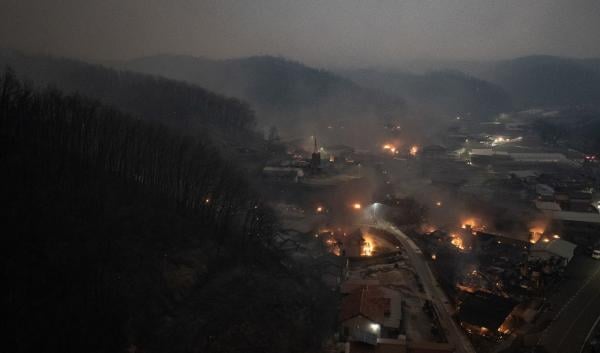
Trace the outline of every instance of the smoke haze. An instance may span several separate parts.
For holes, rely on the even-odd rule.
[[[449,59],[495,59],[534,54],[545,54],[580,57],[600,56],[600,2],[593,0],[556,1],[552,0],[529,1],[455,0],[436,1],[430,0],[328,0],[322,1],[262,0],[250,1],[228,0],[127,0],[46,1],[8,0],[0,13],[0,46],[35,52],[76,57],[88,60],[120,60],[160,53],[176,53],[219,58],[267,54],[281,55],[319,66],[348,66],[387,65],[418,58]]]

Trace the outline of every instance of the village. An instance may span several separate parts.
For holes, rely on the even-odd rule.
[[[559,301],[581,290],[590,291],[589,280],[598,273],[600,253],[600,223],[598,186],[600,164],[596,156],[584,155],[573,150],[546,146],[536,135],[529,116],[546,112],[522,112],[490,123],[473,123],[459,116],[438,144],[402,143],[402,136],[397,133],[372,151],[359,151],[347,146],[319,147],[315,136],[311,137],[312,152],[307,158],[300,148],[288,153],[288,157],[264,168],[263,176],[275,188],[285,185],[282,199],[276,205],[287,228],[296,229],[295,240],[318,242],[336,259],[336,267],[326,275],[332,289],[339,292],[340,300],[337,334],[331,340],[331,350],[338,352],[525,352],[547,344],[549,352],[560,352],[547,337],[566,304]]]

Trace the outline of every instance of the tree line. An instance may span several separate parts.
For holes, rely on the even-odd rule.
[[[68,94],[77,93],[88,97],[92,97],[145,120],[156,121],[180,130],[203,129],[214,127],[232,133],[246,132],[255,126],[255,116],[248,104],[237,99],[224,97],[194,85],[159,77],[134,73],[67,59],[44,56],[33,56],[11,51],[7,53],[0,52],[0,67],[8,66],[13,68],[19,78],[30,80],[38,87],[53,86]]]
[[[222,159],[215,147],[200,139],[182,134],[163,125],[140,120],[96,101],[76,95],[66,95],[55,89],[38,91],[18,80],[13,72],[7,71],[0,78],[0,163],[4,172],[0,190],[8,210],[1,217],[3,226],[2,275],[8,285],[2,296],[9,336],[6,346],[13,352],[45,351],[228,352],[303,352],[316,350],[329,330],[329,318],[333,308],[331,294],[319,281],[318,273],[308,272],[277,249],[277,218],[233,166]]]

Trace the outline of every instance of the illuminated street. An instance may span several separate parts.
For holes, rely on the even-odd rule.
[[[406,235],[393,225],[381,219],[377,218],[377,214],[374,211],[374,221],[370,226],[386,231],[394,235],[397,240],[401,243],[406,250],[410,260],[418,274],[426,293],[435,306],[437,312],[441,319],[441,324],[448,337],[449,342],[453,344],[458,352],[465,353],[474,353],[475,351],[470,342],[463,331],[451,317],[454,313],[454,309],[450,304],[445,294],[437,282],[420,250],[413,241],[409,239]]]
[[[540,343],[548,352],[555,353],[579,353],[581,350],[587,336],[600,316],[600,262],[587,258],[581,258],[581,267],[578,267],[578,274],[573,275],[582,280],[576,283],[580,286],[571,289],[579,288],[574,292],[566,290],[564,291],[571,295],[568,299],[560,295],[552,302],[557,303],[556,307],[558,311],[553,321],[547,329],[543,332]],[[561,308],[559,300],[565,303]]]

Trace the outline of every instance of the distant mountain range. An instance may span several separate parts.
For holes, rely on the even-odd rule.
[[[492,61],[428,61],[407,63],[404,68],[419,72],[444,69],[457,70],[478,78],[495,84],[503,88],[510,97],[516,108],[571,106],[582,105],[600,106],[600,58],[577,59],[544,55],[535,55],[506,60]]]
[[[0,51],[0,66],[10,65],[19,73],[37,83],[52,84],[67,92],[76,92],[93,97],[150,120],[158,120],[183,129],[208,123],[219,126],[253,125],[255,120],[261,128],[274,125],[286,135],[307,136],[317,132],[332,144],[355,141],[366,135],[379,133],[384,124],[397,122],[414,129],[430,128],[432,124],[459,115],[480,119],[490,118],[502,112],[539,107],[589,106],[600,107],[600,59],[575,59],[547,56],[532,56],[500,61],[424,61],[403,70],[386,68],[333,71],[313,68],[284,58],[268,56],[218,60],[176,55],[158,55],[109,64],[115,69],[74,60],[23,54],[8,50]],[[418,74],[419,67],[426,72]],[[225,135],[231,130],[224,128]]]
[[[479,72],[474,74],[481,78],[497,84],[504,88],[510,95],[517,106],[524,108],[535,106],[555,107],[560,106],[585,105],[600,106],[600,59],[575,59],[547,56],[529,56],[510,60],[494,62],[481,68]]]
[[[343,78],[328,71],[311,68],[300,63],[277,57],[263,56],[224,60],[212,60],[188,56],[166,55],[160,55],[142,58],[119,64],[118,67],[134,71],[163,76],[196,84],[219,93],[239,98],[249,102],[256,110],[261,121],[265,124],[275,124],[285,128],[297,124],[314,123],[318,125],[331,125],[337,122],[346,122],[373,118],[382,121],[388,121],[403,115],[406,107],[402,98],[396,95],[392,96],[364,88],[347,79]]]
[[[389,94],[394,94],[404,97],[412,108],[423,113],[454,118],[456,116],[472,116],[476,118],[486,118],[512,109],[511,99],[506,91],[501,87],[497,85],[465,74],[457,70],[434,71],[423,74],[418,74],[405,72],[370,70],[354,70],[341,73],[363,86],[374,89],[379,89]]]

